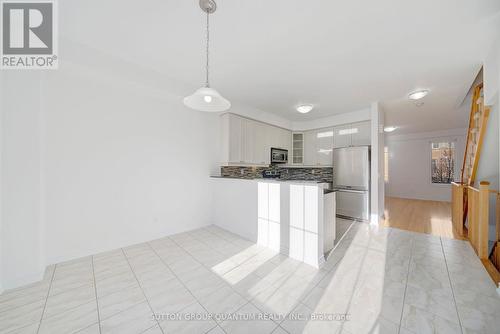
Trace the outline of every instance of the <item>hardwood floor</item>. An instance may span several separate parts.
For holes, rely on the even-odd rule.
[[[464,239],[453,231],[451,219],[451,203],[447,202],[407,199],[392,197],[385,197],[385,220],[380,222],[381,226],[398,228],[404,230],[429,234],[444,237],[458,239]]]

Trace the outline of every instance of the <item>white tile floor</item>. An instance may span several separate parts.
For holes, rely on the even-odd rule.
[[[56,265],[48,269],[44,281],[0,294],[0,333],[148,333],[374,333],[500,333],[500,299],[492,282],[467,242],[447,239],[393,229],[380,228],[362,223],[355,223],[329,258],[324,268],[318,270],[253,244],[217,227],[213,226]]]
[[[346,219],[338,217],[336,217],[336,237],[335,235],[336,240],[335,241],[336,243],[341,240],[341,239],[348,230],[350,227],[354,222],[353,220]]]

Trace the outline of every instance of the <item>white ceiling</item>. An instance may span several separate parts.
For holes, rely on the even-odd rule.
[[[380,101],[386,112],[386,124],[399,126],[402,133],[465,127],[468,113],[457,111],[479,69],[488,41],[491,21],[500,11],[500,0],[421,0],[417,2],[400,0],[352,1],[318,0],[303,1],[289,0],[217,0],[218,10],[211,18],[211,84],[228,99],[274,113],[293,121],[309,120],[366,108],[372,101]],[[146,0],[142,1],[96,0],[69,0],[60,2],[60,32],[64,37],[98,50],[117,58],[155,70],[193,89],[202,85],[204,78],[204,16],[198,6],[198,0]],[[432,90],[419,109],[407,100],[407,94],[419,87]],[[297,113],[293,107],[300,103],[313,103],[317,107],[307,115]]]

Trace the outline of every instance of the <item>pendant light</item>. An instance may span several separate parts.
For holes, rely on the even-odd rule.
[[[209,80],[209,15],[215,12],[217,6],[214,0],[200,0],[199,4],[201,8],[206,14],[206,79],[205,86],[198,89],[192,95],[185,97],[183,101],[186,106],[192,109],[207,112],[218,112],[227,110],[231,107],[231,103],[223,97],[214,89],[210,87]]]

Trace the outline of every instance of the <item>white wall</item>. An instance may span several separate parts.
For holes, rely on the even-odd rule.
[[[483,142],[481,154],[476,177],[476,186],[479,186],[479,181],[486,181],[490,182],[490,188],[499,191],[499,120],[499,107],[498,103],[491,107],[487,128]],[[489,213],[490,231],[489,236],[491,241],[496,238],[495,230],[496,228],[496,213],[495,209],[496,205],[496,199],[494,196],[490,196],[490,209]]]
[[[490,26],[492,30],[496,30],[496,36],[493,34],[490,48],[487,53],[483,62],[484,90],[485,105],[494,105],[498,102],[500,87],[500,14],[495,23],[493,20]]]
[[[291,127],[291,131],[304,131],[346,124],[364,121],[370,120],[372,116],[370,108],[366,108],[361,110],[350,112],[343,113],[332,116],[308,121],[292,122]]]
[[[3,219],[2,206],[3,206],[2,193],[3,186],[2,182],[3,174],[2,170],[3,164],[3,113],[5,102],[4,94],[3,89],[4,83],[4,79],[3,75],[0,79],[0,293],[2,293],[4,289],[3,286],[4,286],[3,281],[4,277],[3,272],[3,243],[4,237],[2,223]]]
[[[484,61],[483,69],[484,77],[484,94],[485,104],[491,106],[490,116],[486,134],[483,144],[483,148],[476,179],[478,181],[485,180],[490,182],[490,187],[496,190],[500,189],[499,179],[500,171],[500,137],[499,133],[500,123],[500,119],[499,115],[500,109],[500,17],[497,21],[496,38],[492,41],[492,45]],[[490,240],[494,240],[496,233],[496,211],[495,213],[496,202],[494,197],[490,195],[490,223],[489,236]]]
[[[45,267],[44,254],[44,246],[42,219],[42,187],[40,173],[40,154],[41,150],[39,141],[41,122],[40,96],[41,72],[15,71],[3,71],[2,76],[2,126],[1,130],[2,156],[1,177],[2,181],[1,194],[2,205],[1,216],[2,223],[1,227],[2,283],[5,289],[41,279]]]
[[[46,95],[46,154],[45,169],[46,173],[47,250],[48,262],[51,263],[161,237],[166,235],[196,228],[210,223],[211,203],[211,193],[208,177],[215,167],[218,125],[218,115],[193,111],[183,106],[181,97],[171,95],[167,92],[157,93],[147,88],[112,79],[102,80],[98,77],[85,75],[79,69],[60,71],[48,77]]]
[[[293,131],[305,131],[359,122],[366,121],[371,119],[371,109],[369,108],[334,115],[334,116],[327,117],[306,121],[290,121],[272,113],[235,103],[228,112],[276,126]]]
[[[385,191],[384,186],[384,134],[383,130],[384,126],[384,113],[379,103],[372,103],[370,114],[371,114],[371,189],[370,193],[371,197],[370,209],[371,213],[371,223],[378,223],[379,219],[384,215]]]
[[[235,114],[259,121],[279,127],[286,129],[292,129],[292,122],[279,116],[275,114],[264,111],[251,107],[243,105],[237,103],[233,103],[229,112]]]
[[[9,98],[2,100],[2,156],[1,177],[2,183],[1,248],[2,262],[1,281],[5,290],[40,279],[46,265],[161,237],[166,235],[199,227],[210,223],[212,194],[208,176],[217,169],[218,115],[192,111],[182,105],[182,96],[172,95],[158,87],[154,88],[130,78],[116,77],[111,73],[66,61],[57,72],[2,72],[2,94]]]
[[[386,196],[416,199],[442,201],[451,201],[451,190],[449,185],[439,185],[431,183],[431,142],[436,140],[455,141],[456,147],[456,177],[459,178],[466,138],[467,129],[456,129],[437,132],[421,133],[409,135],[391,136],[386,136],[386,145],[389,150],[389,156],[388,181],[386,184]]]

